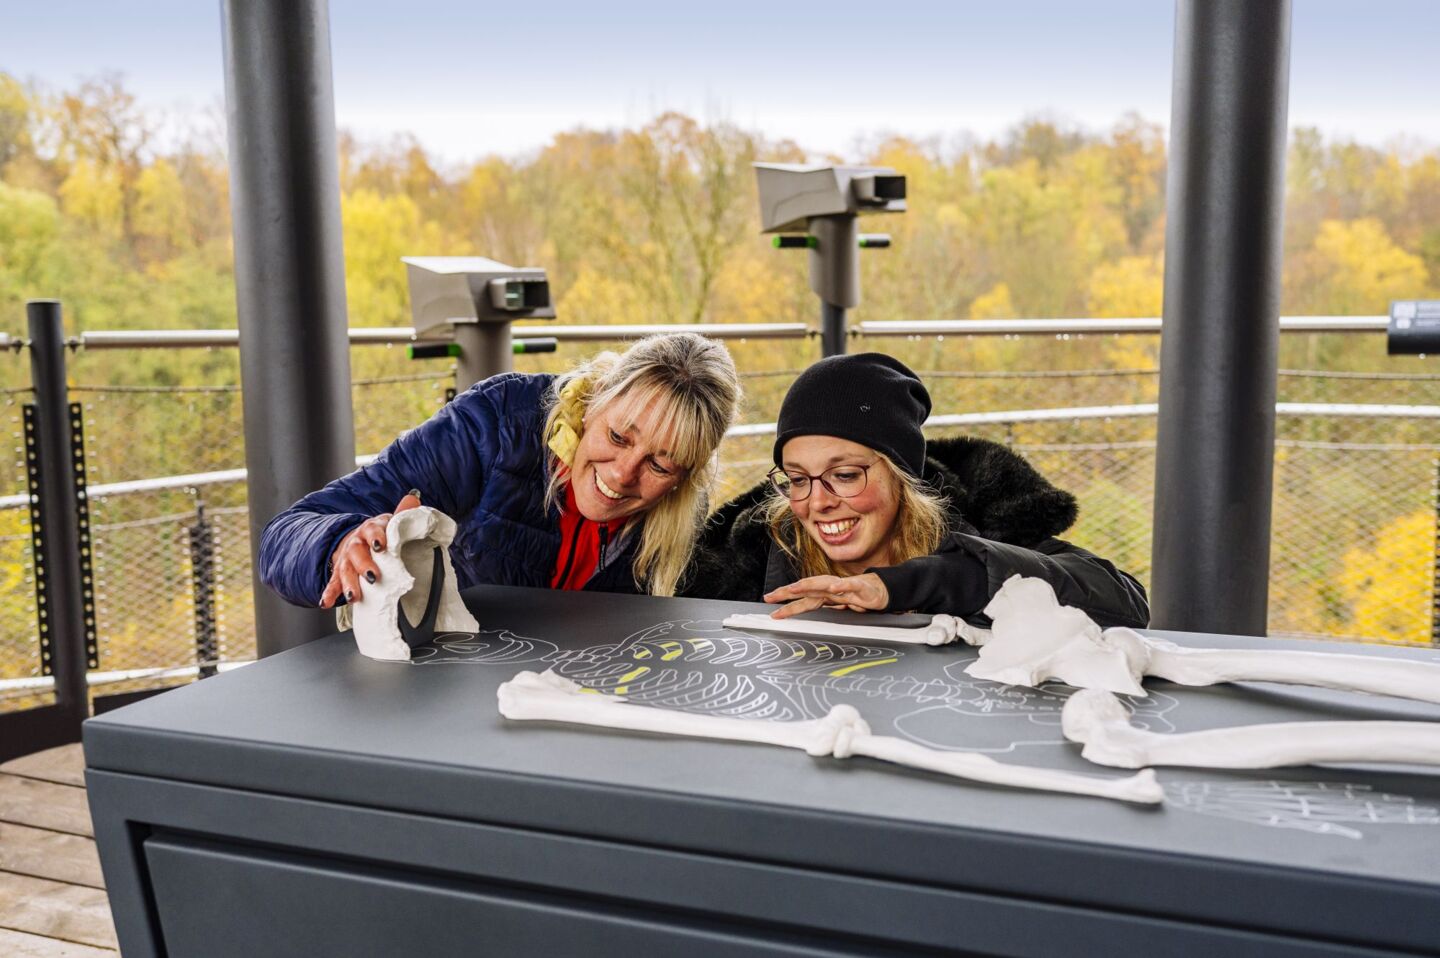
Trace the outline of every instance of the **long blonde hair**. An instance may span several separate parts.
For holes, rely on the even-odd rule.
[[[934,552],[950,528],[945,498],[921,480],[901,469],[886,455],[873,450],[879,458],[876,465],[886,470],[895,481],[899,499],[898,509],[889,544],[889,560],[892,565]],[[774,488],[764,501],[762,513],[773,539],[797,566],[801,578],[820,575],[847,576],[826,554],[815,540],[795,518],[790,501]]]
[[[673,333],[642,338],[620,354],[605,351],[555,379],[543,433],[551,450],[546,498],[547,508],[560,499],[587,413],[601,410],[625,396],[640,406],[656,406],[673,430],[675,440],[669,454],[686,472],[685,477],[653,506],[630,520],[643,523],[634,568],[636,584],[652,595],[674,595],[707,512],[709,490],[717,474],[719,443],[736,419],[742,391],[734,362],[723,344],[693,333]]]

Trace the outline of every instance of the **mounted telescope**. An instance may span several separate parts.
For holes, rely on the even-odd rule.
[[[809,284],[821,301],[821,326],[823,355],[837,355],[846,352],[846,310],[860,303],[859,248],[888,248],[891,239],[885,234],[859,234],[858,215],[902,211],[906,210],[906,178],[888,167],[756,163],[763,233],[775,233],[775,247],[809,249]]]
[[[417,339],[451,339],[459,346],[455,387],[461,391],[480,379],[513,369],[512,321],[556,318],[545,269],[534,267],[513,267],[482,257],[402,257],[407,269],[412,318]]]

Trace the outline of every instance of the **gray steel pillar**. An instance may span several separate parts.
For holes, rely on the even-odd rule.
[[[455,323],[454,337],[461,350],[456,364],[455,383],[457,392],[463,391],[476,382],[514,369],[513,356],[512,329],[510,323],[483,322],[479,323]]]
[[[252,559],[265,523],[299,497],[354,469],[354,441],[327,0],[221,0],[230,170]],[[256,580],[254,586],[258,651],[263,657],[334,631],[332,614],[290,606]]]
[[[822,356],[842,355],[847,352],[847,309],[858,304],[860,299],[858,223],[856,215],[816,216],[808,222],[809,233],[816,241],[809,251],[811,286],[821,300],[821,318]]]
[[[42,534],[37,536],[36,579],[45,586],[37,596],[38,625],[40,629],[44,671],[54,676],[56,705],[74,720],[74,730],[89,713],[84,597],[82,588],[80,519],[76,497],[76,462],[72,445],[61,303],[51,300],[35,300],[26,304],[35,405],[34,440],[39,479],[38,516]]]
[[[841,355],[847,353],[847,312],[845,308],[822,300],[820,325],[822,352],[822,357]]]
[[[1151,625],[1156,628],[1261,635],[1266,631],[1272,493],[1291,7],[1289,0],[1177,0],[1167,205],[1166,267],[1155,490]]]

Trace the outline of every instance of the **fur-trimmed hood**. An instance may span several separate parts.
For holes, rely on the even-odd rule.
[[[998,442],[972,437],[954,437],[928,442],[924,479],[947,498],[952,530],[1029,548],[1068,529],[1075,521],[1079,510],[1073,495],[1050,484],[1026,459]],[[762,504],[770,490],[764,481],[719,508],[707,522],[696,548],[696,555],[684,594],[703,597],[759,599],[769,563],[784,558],[777,548],[772,557],[771,540],[763,518]]]

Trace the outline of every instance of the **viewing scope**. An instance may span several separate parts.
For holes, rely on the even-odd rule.
[[[453,339],[458,346],[456,385],[460,390],[483,378],[513,369],[511,323],[516,320],[539,320],[556,318],[545,269],[536,267],[513,267],[483,257],[402,257],[407,269],[412,321],[417,339]]]
[[[550,319],[555,317],[545,269],[536,267],[512,267],[483,257],[404,257],[410,293],[412,320],[418,338],[449,338],[457,325],[480,323],[508,323],[516,319]]]
[[[1392,355],[1440,354],[1440,301],[1409,301],[1392,301],[1387,335],[1387,354]]]
[[[885,234],[859,234],[856,218],[868,214],[906,211],[906,178],[891,167],[755,163],[763,233],[775,233],[775,248],[803,248],[809,251],[809,284],[821,301],[821,332],[825,356],[845,352],[845,311],[860,303],[860,284],[857,249],[888,248],[891,239]]]

